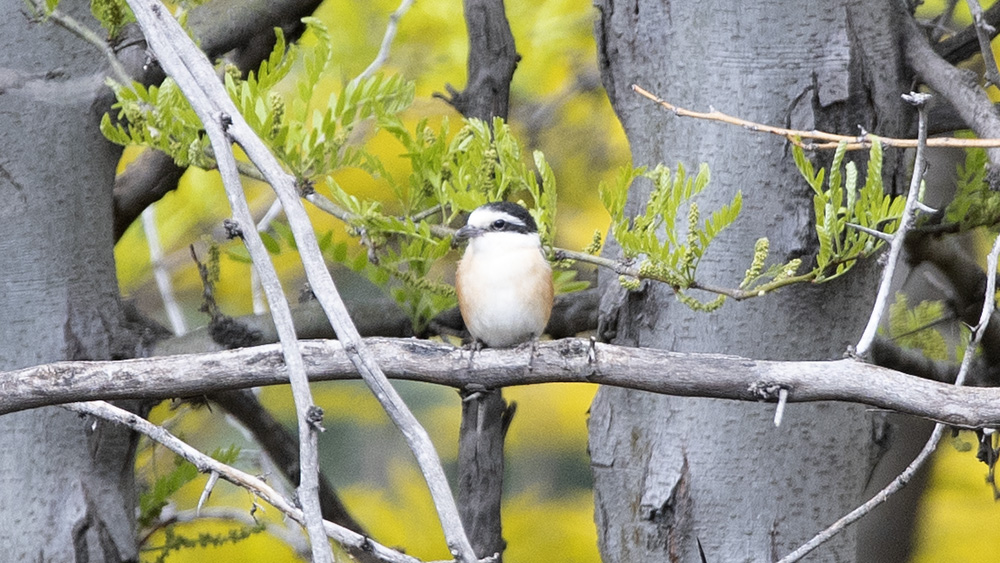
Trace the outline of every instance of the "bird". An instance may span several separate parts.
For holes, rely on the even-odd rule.
[[[460,311],[475,346],[482,345],[492,348],[510,348],[529,342],[533,345],[544,331],[551,314],[554,293],[551,268],[543,252],[536,222],[523,206],[509,202],[491,202],[476,208],[469,216],[465,225],[456,231],[455,242],[469,241],[457,268],[455,282]]]

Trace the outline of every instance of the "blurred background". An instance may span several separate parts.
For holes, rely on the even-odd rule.
[[[556,246],[582,250],[609,222],[597,196],[597,186],[630,162],[627,143],[600,84],[593,33],[594,10],[590,3],[573,0],[506,0],[507,13],[521,59],[513,80],[509,121],[525,151],[542,150],[555,172],[559,191]],[[589,385],[540,385],[504,391],[519,406],[508,436],[504,510],[505,560],[510,563],[545,561],[598,562],[586,438],[587,410],[596,388]],[[315,401],[327,414],[321,439],[322,466],[352,514],[380,541],[422,559],[449,559],[427,489],[403,440],[361,382],[314,384]],[[209,318],[201,311],[202,285],[188,245],[223,244],[216,298],[225,315],[238,316],[254,312],[250,268],[238,250],[227,246],[220,224],[230,211],[216,173],[189,169],[177,189],[157,204],[151,216],[164,255],[157,261],[167,273],[185,330],[205,325]],[[960,437],[939,447],[918,517],[916,561],[992,561],[988,547],[1000,541],[1000,509],[984,479],[987,468],[959,445],[976,439]],[[381,71],[415,80],[417,99],[404,118],[411,128],[422,118],[434,127],[447,117],[456,133],[462,116],[434,95],[449,83],[460,89],[465,83],[467,40],[460,0],[417,2],[400,20],[391,56]],[[373,61],[397,0],[366,2],[325,2],[315,14],[328,25],[334,44],[332,69],[313,95],[321,104]],[[158,406],[152,417],[203,451],[240,447],[235,465],[280,486],[282,480],[240,428],[218,411],[186,404]],[[171,327],[155,277],[147,233],[138,220],[115,247],[121,292],[147,314]],[[395,384],[432,437],[449,473],[454,475],[460,408],[457,392],[446,388],[406,382]],[[297,561],[296,553],[276,535],[259,533],[234,544],[197,546],[170,553],[166,561]],[[403,182],[411,171],[401,145],[388,134],[374,133],[364,140],[367,148],[381,158],[390,177]],[[361,197],[392,199],[386,178],[374,178],[361,170],[345,169],[334,176],[346,191]],[[169,452],[146,445],[138,459],[140,480],[149,486],[173,471],[176,463]],[[224,483],[216,486],[205,513],[228,506],[245,516],[255,501],[248,493]],[[293,303],[304,283],[295,249],[284,248],[274,258]],[[289,388],[273,387],[259,390],[262,401],[291,428],[295,420]],[[347,244],[352,257],[362,251],[340,222],[309,206],[317,230]],[[380,290],[346,269],[337,270],[346,299],[371,299]],[[206,477],[200,476],[173,495],[170,513],[187,514],[198,502]],[[220,518],[176,525],[175,533],[195,537],[200,533],[224,534],[240,525]],[[268,187],[247,180],[251,205],[261,218],[274,201]],[[254,515],[281,524],[281,514],[263,505]],[[944,9],[940,0],[920,7],[924,17]],[[164,529],[151,534],[148,546],[162,545]],[[960,5],[955,24],[968,24],[968,15]],[[161,552],[146,552],[145,560],[157,560]],[[136,155],[128,150],[121,167]]]

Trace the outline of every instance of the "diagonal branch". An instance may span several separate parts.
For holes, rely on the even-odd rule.
[[[125,84],[131,83],[131,77],[107,42],[94,31],[75,19],[56,8],[48,9],[45,2],[41,0],[27,0],[28,7],[33,11],[35,17],[48,19],[72,33],[102,52],[109,64],[116,80]]]
[[[187,24],[210,59],[218,57],[230,51],[239,51],[240,55],[235,62],[243,72],[256,68],[262,59],[266,58],[273,48],[275,37],[273,29],[277,27],[285,28],[286,40],[298,35],[290,27],[301,26],[301,18],[310,15],[321,2],[318,0],[215,0],[195,7],[188,12]],[[148,205],[160,200],[164,195],[175,188],[185,169],[178,167],[170,157],[159,151],[150,149],[145,151],[116,178],[114,195],[115,201],[114,220],[116,241]],[[141,60],[134,65],[147,70],[135,79],[147,85],[162,81],[163,75],[156,64],[147,65]],[[146,51],[143,46],[141,53],[144,60]]]
[[[996,34],[996,28],[986,21],[982,8],[978,0],[967,0],[967,4],[973,17],[973,26],[976,32],[978,42],[985,67],[985,75],[988,86],[990,84],[1000,86],[1000,73],[998,73],[997,63],[992,51],[991,42],[992,36]]]
[[[155,425],[136,415],[108,403],[95,401],[65,405],[71,411],[124,425],[142,434],[163,445],[195,466],[200,472],[217,474],[226,480],[246,489],[267,502],[300,524],[304,524],[304,512],[260,479],[222,463],[202,453],[176,437],[163,428]],[[339,543],[357,550],[362,550],[375,554],[380,560],[391,563],[421,563],[417,559],[381,545],[360,534],[329,522],[323,522],[324,533]]]
[[[923,178],[926,163],[924,154],[927,140],[927,122],[925,105],[930,95],[912,92],[902,97],[918,108],[919,121],[918,128],[918,141],[913,172],[906,201],[898,227],[892,239],[886,264],[883,271],[872,313],[855,350],[860,357],[866,356],[874,340],[889,299],[894,273],[902,255],[904,241],[916,218],[917,207],[921,199]]]
[[[209,121],[218,120],[226,125],[226,133],[237,142],[275,190],[288,218],[309,282],[340,340],[344,344],[352,362],[406,439],[428,483],[450,550],[459,561],[470,562],[476,559],[465,532],[439,458],[428,435],[387,380],[370,351],[365,347],[348,314],[324,261],[309,219],[297,191],[295,179],[287,173],[242,117],[214,72],[212,65],[160,3],[154,0],[129,0],[151,44],[154,36],[160,44],[154,47],[168,72],[180,74],[181,79],[189,72],[196,86],[185,90],[185,95],[204,96],[213,104],[215,115],[204,124],[209,128]],[[248,227],[243,230],[248,242],[259,238],[250,221],[240,221]],[[302,455],[303,479],[302,487],[306,487],[306,464],[309,459]],[[167,63],[164,54],[175,58]],[[314,474],[309,487],[315,487]],[[317,532],[310,528],[310,536]]]
[[[359,82],[368,78],[374,74],[388,59],[392,44],[395,38],[397,32],[399,21],[413,5],[416,0],[402,0],[396,10],[389,16],[389,20],[378,52],[375,58],[355,80]]]
[[[220,406],[250,432],[266,454],[293,486],[298,484],[300,477],[299,450],[297,438],[263,406],[250,389],[240,389],[207,394],[206,398]],[[346,528],[364,536],[369,537],[365,529],[347,510],[336,491],[324,474],[319,472],[319,497],[322,515],[324,519]],[[344,545],[344,547],[355,560],[361,563],[372,563],[376,560],[369,551]]]
[[[906,61],[924,83],[937,92],[953,106],[963,120],[982,138],[1000,138],[1000,115],[976,80],[975,76],[968,71],[959,69],[947,62],[936,53],[912,16],[908,14],[903,19],[903,38]],[[986,149],[991,162],[995,165],[1000,164],[1000,149],[994,147]],[[898,9],[903,10],[902,2],[896,2]]]
[[[214,0],[192,8],[188,15],[187,24],[198,39],[202,49],[212,58],[220,56],[230,51],[251,48],[261,37],[265,38],[268,45],[264,52],[264,59],[273,47],[274,27],[301,26],[301,19],[312,14],[321,3],[321,0]],[[255,66],[259,63],[259,59],[251,64]]]
[[[941,57],[952,64],[956,64],[969,58],[980,51],[980,42],[976,25],[972,24],[934,45],[935,51],[939,53]],[[1000,26],[1000,4],[995,3],[983,13],[983,21],[993,28],[992,36],[996,35],[997,26]]]
[[[164,70],[173,77],[198,115],[211,141],[219,170],[236,223],[229,231],[242,238],[248,249],[265,291],[279,336],[284,359],[288,368],[298,421],[301,471],[298,492],[311,545],[313,561],[320,563],[333,562],[333,555],[324,533],[319,499],[318,458],[318,434],[322,413],[313,403],[288,304],[276,272],[261,238],[254,226],[254,221],[245,197],[230,140],[225,129],[229,119],[218,108],[218,93],[209,91],[195,77],[193,66],[179,53],[186,44],[199,54],[198,60],[212,69],[203,53],[197,50],[185,33],[181,41],[169,39],[161,24],[168,22],[180,27],[162,4],[155,0],[148,2],[137,0],[130,4],[150,46],[157,55]]]

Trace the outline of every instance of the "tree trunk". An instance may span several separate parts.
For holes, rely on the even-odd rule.
[[[700,110],[715,109],[759,122],[810,129],[820,122],[831,123],[833,111],[853,126],[877,132],[906,119],[879,119],[881,90],[856,70],[865,48],[850,46],[861,33],[853,29],[845,2],[671,2],[660,0],[600,0],[596,30],[604,83],[629,139],[635,165],[683,164],[688,171],[707,161],[713,178],[697,201],[704,216],[730,200],[738,189],[745,193],[741,218],[717,239],[699,266],[698,279],[735,288],[750,263],[756,238],[769,237],[772,263],[802,256],[806,270],[815,252],[811,191],[799,175],[781,139],[722,124],[679,118],[630,92],[633,82],[680,106]],[[857,505],[873,462],[872,421],[861,406],[834,403],[788,405],[781,428],[773,427],[775,405],[658,396],[637,391],[601,388],[591,408],[590,439],[600,548],[605,562],[700,561],[699,543],[708,561],[770,561],[779,558]],[[729,303],[713,314],[694,312],[676,300],[667,286],[644,283],[638,291],[625,293],[614,276],[602,276],[602,336],[616,343],[693,352],[727,353],[760,359],[826,359],[840,357],[860,334],[869,314],[876,281],[873,264],[862,264],[841,280],[816,287],[793,287],[765,297]],[[856,534],[849,530],[817,551],[816,561],[854,561]],[[643,208],[649,187],[636,186],[629,197],[632,212]],[[892,72],[879,88],[894,88],[900,77]],[[819,91],[794,103],[813,83],[814,72]],[[613,240],[605,252],[619,254]],[[885,111],[903,112],[900,105]]]
[[[119,149],[104,140],[98,129],[97,100],[106,93],[101,68],[106,64],[98,50],[58,26],[30,21],[23,0],[3,0],[0,39],[4,60],[0,75],[0,257],[0,371],[65,359],[105,359],[130,354],[116,337],[123,329],[113,256],[111,190]],[[133,437],[120,427],[82,419],[57,407],[6,415],[0,418],[0,536],[4,561],[136,561],[137,557],[134,526]],[[80,0],[59,5],[79,20],[93,23],[87,3]]]

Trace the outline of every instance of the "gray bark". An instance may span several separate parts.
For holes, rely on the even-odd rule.
[[[5,16],[0,24],[0,49],[4,54],[0,77],[0,325],[0,369],[9,369],[62,359],[110,358],[129,354],[115,337],[123,328],[112,250],[111,188],[119,151],[102,138],[92,106],[102,91],[102,57],[98,51],[57,26],[30,22],[22,0],[4,0],[0,5]],[[110,424],[93,423],[56,407],[5,415],[0,420],[0,542],[4,561],[125,561],[137,559],[134,528],[133,441],[129,432]],[[63,2],[60,8],[85,21],[91,21],[87,2]]]
[[[885,108],[903,73],[898,66],[877,82],[855,67],[873,54],[869,48],[852,47],[852,40],[870,36],[872,21],[857,30],[845,2],[816,3],[771,1],[751,3],[602,0],[596,30],[604,83],[629,139],[635,165],[682,162],[689,171],[706,161],[712,169],[712,182],[698,200],[703,215],[721,206],[740,188],[745,195],[741,219],[717,240],[699,268],[699,279],[734,287],[742,278],[758,236],[770,237],[772,261],[801,257],[808,263],[814,251],[811,196],[780,140],[727,125],[677,118],[629,92],[633,82],[680,106],[699,110],[716,109],[758,122],[782,125],[790,116],[793,127],[810,129],[819,121],[833,123],[830,113],[850,104],[851,126],[885,134],[906,121]],[[629,390],[601,388],[592,407],[590,437],[600,549],[606,562],[699,561],[699,541],[709,561],[768,561],[787,553],[858,504],[873,460],[872,422],[862,407],[838,403],[790,406],[780,429],[773,426],[774,406],[660,396]],[[743,355],[757,359],[828,359],[840,356],[859,335],[869,314],[876,279],[869,263],[836,282],[818,287],[800,287],[741,303],[730,302],[713,314],[696,313],[676,301],[668,287],[645,284],[638,292],[624,293],[613,276],[603,276],[602,336],[618,344]],[[850,530],[813,554],[814,561],[854,561],[856,534]],[[792,102],[811,85],[814,72],[818,89],[812,105]],[[649,190],[643,185],[629,196],[633,211],[644,205]],[[606,253],[617,253],[612,240]],[[891,40],[875,46],[890,49]]]

